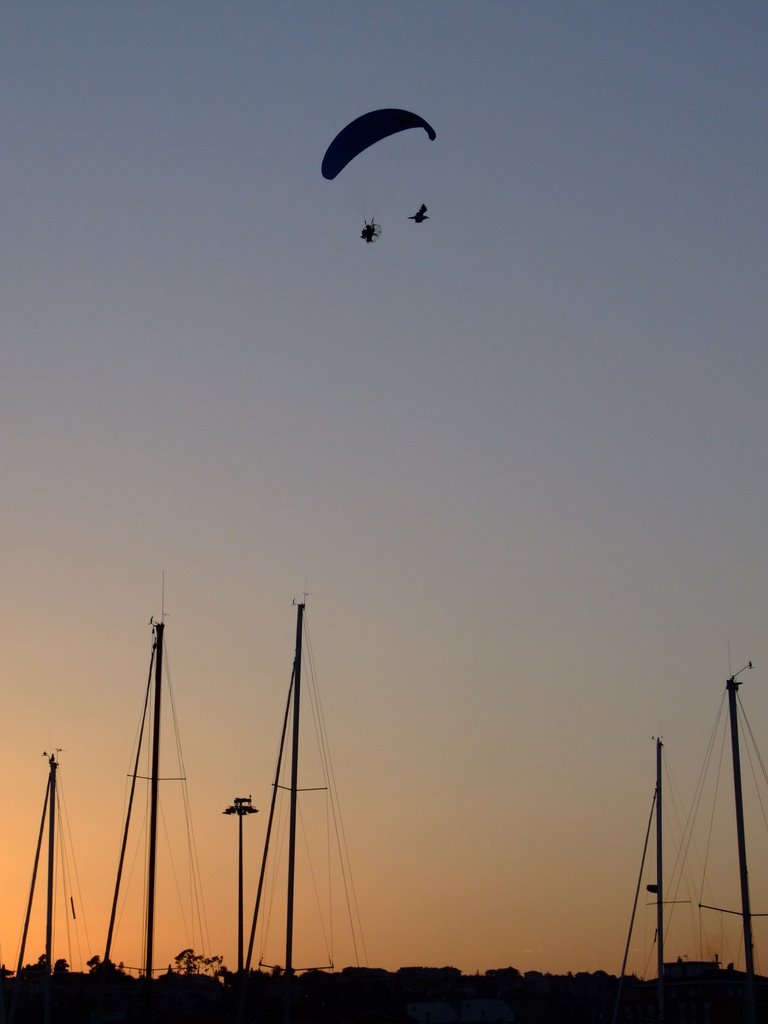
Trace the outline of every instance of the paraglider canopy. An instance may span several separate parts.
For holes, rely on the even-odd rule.
[[[436,132],[425,120],[415,113],[395,108],[387,108],[369,112],[352,121],[333,140],[325,153],[321,167],[323,177],[331,181],[360,153],[379,141],[398,132],[414,128],[423,128],[432,142],[436,137]]]

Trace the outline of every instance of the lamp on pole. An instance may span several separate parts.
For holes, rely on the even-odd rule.
[[[243,969],[243,823],[243,816],[256,813],[258,809],[252,806],[251,797],[236,797],[231,805],[221,812],[228,815],[238,815],[238,851],[239,855],[238,886],[238,974],[242,973]]]

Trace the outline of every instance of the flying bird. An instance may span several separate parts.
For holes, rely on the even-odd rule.
[[[422,204],[416,214],[408,217],[417,223],[422,223],[425,219],[429,219],[426,213],[428,207],[424,204]]]

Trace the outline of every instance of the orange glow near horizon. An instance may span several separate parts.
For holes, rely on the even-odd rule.
[[[398,803],[372,802],[345,777],[344,786],[353,811],[335,820],[313,747],[309,685],[317,686],[305,666],[305,732],[298,835],[295,968],[371,966],[392,970],[409,965],[456,966],[466,973],[508,966],[554,973],[619,969],[618,954],[629,915],[633,865],[640,858],[641,821],[606,832],[602,864],[584,859],[600,822],[624,812],[620,806],[594,805],[591,819],[561,803],[555,813],[541,817],[538,806],[519,793],[514,828],[499,832],[499,808],[478,798],[482,835],[461,828],[460,815],[422,814],[413,807],[395,828]],[[192,822],[191,843],[177,767],[166,758],[162,771],[155,971],[164,971],[183,948],[191,947],[205,955],[222,955],[229,970],[236,966],[237,821],[221,814],[229,800],[216,800],[219,787],[203,786],[205,826]],[[70,790],[70,754],[59,753],[59,841],[57,850],[54,958],[65,957],[73,969],[85,970],[88,958],[103,954],[122,824],[117,813],[127,800],[127,778],[121,802],[112,795],[119,781],[101,773],[86,780],[86,796]],[[111,959],[135,973],[142,971],[148,781],[142,776],[137,794]],[[267,969],[284,964],[287,836],[286,750],[259,926],[255,938],[252,966]],[[681,955],[741,962],[738,920],[711,913],[701,925],[691,905],[669,911],[668,958]],[[244,821],[245,877],[245,945],[246,949],[272,785],[265,782],[252,798],[260,813]],[[40,801],[14,820],[26,827],[28,861],[6,859],[4,871],[15,897],[4,904],[4,934],[23,917]],[[654,975],[654,907],[642,898],[629,966],[643,976]],[[24,963],[34,962],[44,948],[44,913],[47,843],[45,836]],[[736,907],[739,898],[729,841],[718,841],[706,855],[719,881],[718,899]],[[351,898],[358,900],[361,932],[354,903],[348,905],[333,844],[335,831],[350,850],[351,864],[345,870]],[[767,895],[758,875],[753,885],[753,901],[757,906]],[[17,952],[4,945],[3,962],[15,969]],[[168,755],[177,748],[172,735],[163,736]],[[653,879],[652,848],[647,857],[646,876]],[[570,838],[567,850],[559,842],[565,827]],[[594,909],[612,891],[617,900]],[[110,806],[113,820],[107,823],[103,807]],[[442,811],[462,804],[441,801]]]

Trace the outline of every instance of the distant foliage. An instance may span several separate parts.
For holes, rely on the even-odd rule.
[[[116,965],[110,960],[102,961],[99,955],[93,955],[86,963],[90,974],[102,974],[106,975],[115,974],[125,974],[125,966],[122,961]]]
[[[23,974],[43,972],[41,973],[47,972],[47,958],[45,952],[39,956],[38,961],[34,964],[27,964],[23,966],[22,971]]]
[[[226,971],[223,962],[223,957],[219,955],[208,957],[195,953],[191,947],[181,951],[174,959],[176,966],[176,972],[185,975],[205,974],[216,978]]]

